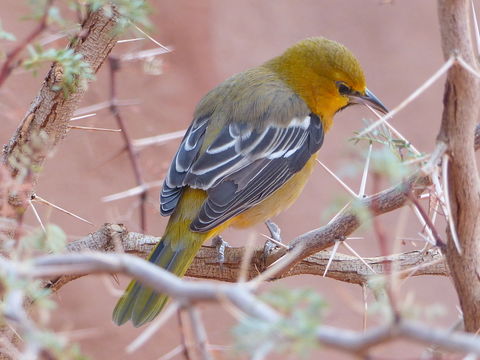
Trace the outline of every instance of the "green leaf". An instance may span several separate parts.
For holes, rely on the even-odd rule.
[[[249,317],[243,319],[239,325],[235,327],[233,331],[236,341],[236,347],[238,351],[246,352],[252,355],[260,353],[265,354],[271,351],[281,353],[292,352],[306,358],[310,350],[317,346],[316,330],[322,319],[326,308],[326,302],[317,294],[309,289],[276,289],[264,294],[261,298],[282,313],[283,317],[276,324]]]
[[[55,253],[59,253],[63,252],[66,246],[66,235],[62,229],[56,225],[52,224],[47,224],[45,227],[45,231],[41,228],[36,230],[31,234],[21,239],[27,248],[32,248],[38,250]]]
[[[4,30],[2,26],[1,21],[0,22],[0,39],[10,41],[15,41],[16,39],[15,35]]]
[[[52,86],[53,90],[63,90],[66,96],[73,91],[83,81],[94,78],[93,72],[88,63],[83,60],[83,56],[79,53],[75,53],[73,49],[51,49],[45,50],[38,46],[29,46],[28,49],[30,57],[24,61],[23,65],[26,69],[35,72],[44,62],[55,62],[61,66],[63,70],[59,84]]]

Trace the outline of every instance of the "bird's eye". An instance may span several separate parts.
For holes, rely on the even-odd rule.
[[[347,95],[351,93],[352,91],[350,87],[343,82],[337,82],[337,84],[338,90],[341,95]]]

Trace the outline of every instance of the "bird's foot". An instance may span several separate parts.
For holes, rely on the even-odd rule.
[[[216,262],[218,262],[221,266],[224,264],[225,260],[225,248],[231,246],[219,235],[218,235],[212,239],[212,245],[216,247],[217,249],[217,257]]]
[[[268,220],[264,222],[270,232],[270,236],[273,241],[269,239],[265,244],[264,247],[264,254],[265,258],[276,248],[283,244],[281,236],[281,230],[279,226],[272,221]]]
[[[281,229],[280,228],[277,224],[270,220],[266,220],[268,221],[265,221],[265,225],[266,225],[270,233],[270,236],[276,241],[280,243],[282,243],[281,233]]]

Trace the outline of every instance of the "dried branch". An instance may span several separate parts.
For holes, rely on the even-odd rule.
[[[336,241],[344,239],[361,225],[360,220],[354,213],[347,211],[325,226],[306,233],[293,240],[290,246],[291,250],[300,249],[299,255],[294,258],[286,271],[277,274],[276,278],[305,274],[323,275],[327,266],[330,252],[320,252],[333,245]],[[95,232],[68,245],[68,251],[75,252],[89,250],[106,252],[113,251],[120,246],[127,252],[146,257],[161,238],[127,231],[122,225],[107,224]],[[216,259],[218,254],[215,247],[203,246],[187,272],[187,276],[236,282],[241,270],[241,260],[245,253],[245,248],[226,248],[224,266],[220,267]],[[384,273],[384,260],[396,261],[403,276],[438,275],[448,276],[448,270],[438,250],[430,250],[426,254],[418,251],[386,257],[366,258],[366,262],[378,273]],[[404,206],[412,195],[418,197],[431,182],[429,177],[414,175],[399,185],[365,198],[362,202],[370,211],[374,217]],[[362,284],[367,280],[370,270],[357,258],[339,254],[333,260],[327,276],[346,282]],[[248,279],[253,278],[285,254],[286,249],[277,247],[266,254],[263,248],[255,248],[248,268]],[[57,290],[76,277],[63,276],[53,280],[51,286],[53,290]],[[480,125],[478,125],[474,134],[474,150],[480,149]]]
[[[147,256],[158,242],[160,238],[127,231],[124,226],[113,224],[105,224],[102,228],[86,237],[71,243],[68,247],[69,252],[95,251],[112,252],[120,246],[128,253],[143,257]],[[427,275],[434,275],[449,276],[448,270],[439,249],[431,249],[425,252],[415,251],[383,257],[364,258],[363,260],[379,274],[385,273],[385,264],[394,261],[398,264],[399,276],[404,277]],[[218,253],[215,246],[202,246],[186,275],[192,277],[225,281],[230,282],[236,282],[242,270],[242,260],[247,250],[245,247],[226,247],[225,252],[225,258],[223,266],[219,266],[217,261]],[[371,270],[360,260],[356,257],[342,254],[338,254],[332,259],[327,276],[342,281],[355,284],[364,284],[371,275]],[[323,276],[331,253],[327,251],[322,251],[299,262],[289,271],[277,276],[276,278],[307,274]],[[256,248],[253,252],[247,268],[248,279],[252,279],[265,270],[278,256],[275,252],[266,255],[263,248]],[[65,275],[51,280],[49,287],[56,292],[65,284],[79,277],[78,275],[72,276]]]
[[[133,145],[132,140],[126,127],[126,125],[116,104],[117,82],[117,75],[120,68],[120,61],[117,57],[109,56],[110,82],[110,110],[114,117],[118,125],[121,130],[125,145],[125,148],[128,154],[135,178],[138,187],[142,189],[139,193],[140,203],[140,213],[139,217],[140,221],[140,228],[143,233],[146,229],[146,210],[147,190],[138,159],[138,154]]]
[[[221,303],[227,300],[235,307],[251,317],[267,323],[272,326],[284,320],[283,315],[261,301],[252,294],[252,289],[249,283],[238,283],[232,284],[214,283],[206,281],[190,282],[183,280],[153,264],[144,261],[134,256],[126,254],[84,254],[50,255],[33,259],[30,267],[0,257],[0,269],[16,276],[33,279],[37,278],[51,278],[62,274],[78,276],[84,273],[121,273],[135,278],[156,291],[167,294],[182,304],[191,305],[200,302],[217,302]],[[316,331],[317,339],[321,344],[352,353],[363,354],[369,349],[379,344],[398,338],[404,338],[426,344],[436,344],[441,348],[447,350],[480,355],[480,341],[473,335],[448,330],[436,329],[406,320],[400,320],[361,333],[327,326],[319,326]]]

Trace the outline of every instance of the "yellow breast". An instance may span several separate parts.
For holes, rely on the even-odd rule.
[[[231,226],[239,228],[246,228],[265,221],[277,215],[295,202],[295,201],[301,193],[306,183],[314,168],[317,154],[313,154],[307,162],[302,170],[297,173],[279,189],[266,199],[257,205],[235,217],[229,221]]]

